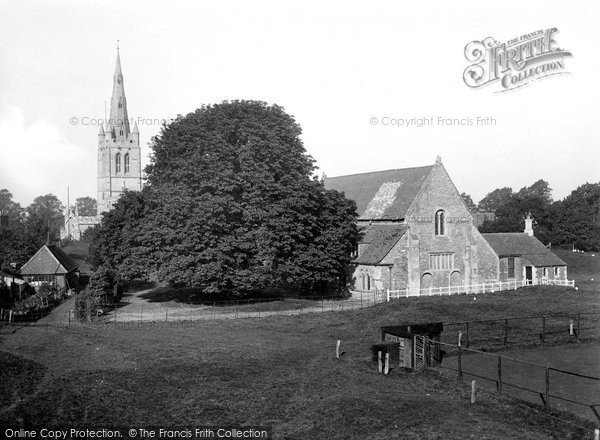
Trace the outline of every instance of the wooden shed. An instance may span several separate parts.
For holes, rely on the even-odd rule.
[[[415,368],[415,353],[421,354],[426,351],[421,347],[415,346],[416,340],[415,335],[425,336],[433,341],[439,341],[441,332],[443,331],[443,322],[433,322],[435,323],[411,324],[395,326],[387,326],[381,327],[382,333],[382,341],[389,343],[397,343],[399,348],[390,350],[390,359],[392,363],[402,367],[411,368]],[[439,345],[435,344],[427,348],[426,362],[428,366],[438,364],[440,357]]]

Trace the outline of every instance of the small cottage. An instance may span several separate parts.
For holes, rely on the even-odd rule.
[[[60,290],[69,289],[78,280],[78,265],[56,245],[44,245],[21,267],[20,273],[24,280],[37,288],[42,285],[50,285]]]
[[[503,282],[515,280],[519,281],[523,280],[528,284],[555,284],[567,281],[567,264],[552,252],[534,236],[531,215],[524,220],[526,225],[523,233],[488,233],[482,234],[484,238],[491,246],[499,259],[499,280]]]

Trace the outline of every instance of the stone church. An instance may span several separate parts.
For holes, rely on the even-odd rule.
[[[433,287],[462,286],[511,280],[527,283],[566,281],[566,264],[552,253],[534,237],[530,217],[527,229],[523,233],[505,234],[481,234],[475,226],[473,218],[438,156],[435,165],[325,178],[325,188],[338,190],[357,203],[358,223],[364,233],[354,254],[354,289],[365,291],[388,289],[419,293]]]
[[[82,217],[74,210],[67,208],[65,215],[65,223],[61,231],[61,239],[69,239],[79,240],[83,232],[88,228],[100,223],[102,213],[111,210],[113,205],[124,191],[140,191],[142,186],[140,135],[137,123],[130,124],[124,87],[124,79],[122,71],[119,49],[117,48],[116,66],[113,78],[113,84],[109,119],[100,127],[98,135],[97,188],[97,217]]]

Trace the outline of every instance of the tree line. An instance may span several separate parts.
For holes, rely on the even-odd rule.
[[[488,193],[476,206],[468,195],[463,193],[463,199],[472,212],[494,212],[496,217],[494,221],[487,220],[479,228],[481,232],[521,232],[524,228],[524,219],[530,212],[534,220],[534,232],[536,237],[545,244],[549,244],[587,251],[600,251],[600,183],[587,183],[578,187],[562,200],[552,201],[552,191],[547,181],[541,179],[515,192],[509,187],[498,188]]]
[[[41,195],[35,198],[31,204],[25,208],[13,200],[13,194],[7,189],[0,189],[0,267],[6,270],[10,268],[11,262],[21,267],[46,241],[55,242],[60,238],[59,231],[64,222],[64,206],[55,194]],[[90,197],[81,197],[77,199],[73,208],[77,205],[80,215],[96,215],[96,200]]]

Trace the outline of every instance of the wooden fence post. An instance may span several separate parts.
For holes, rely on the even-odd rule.
[[[498,393],[501,394],[502,392],[502,358],[499,354],[498,359]]]
[[[476,382],[474,379],[471,383],[471,404],[474,404],[476,401]]]
[[[339,358],[340,354],[340,346],[341,342],[339,339],[336,344],[335,354],[336,358],[340,359]]]
[[[458,379],[461,379],[462,377],[462,347],[459,346],[458,349],[457,368],[458,366]]]
[[[459,331],[458,336],[458,346],[460,347],[462,346],[461,342],[462,338],[462,331]]]
[[[545,371],[545,401],[544,405],[547,410],[549,407],[549,396],[550,378],[549,371],[550,371],[548,366],[546,366]]]
[[[540,337],[542,344],[545,340],[545,336],[546,322],[546,318],[544,315],[542,318],[542,331]]]

